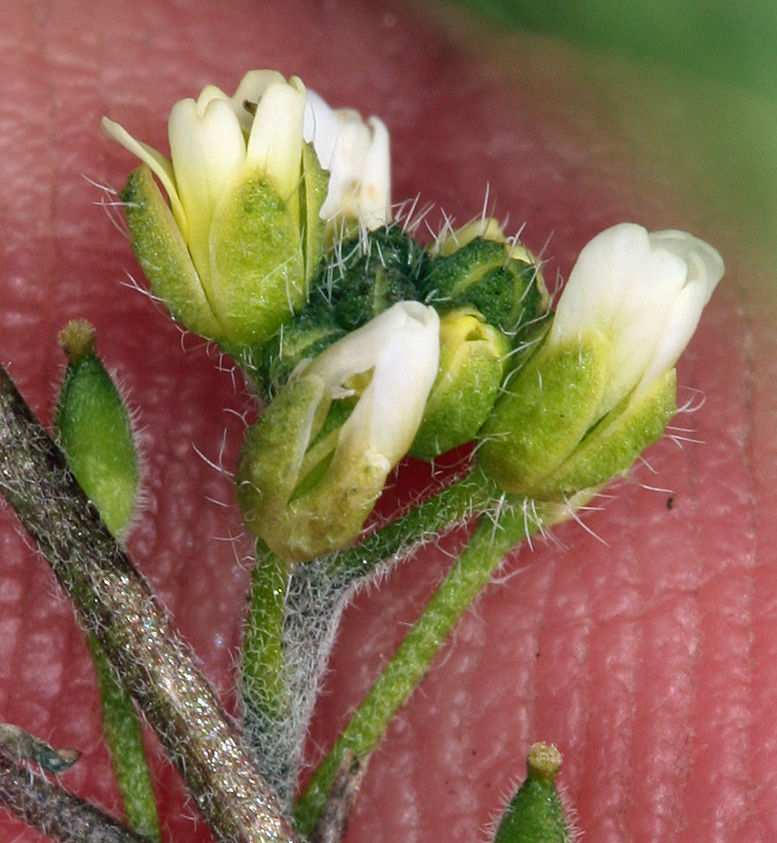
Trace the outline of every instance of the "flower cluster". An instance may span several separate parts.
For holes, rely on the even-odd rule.
[[[495,220],[478,220],[425,248],[391,221],[389,136],[377,117],[364,122],[355,110],[334,110],[295,77],[288,81],[275,71],[251,71],[231,98],[213,86],[173,107],[169,122],[171,161],[131,137],[118,125],[104,119],[104,131],[144,161],[131,175],[123,195],[134,248],[154,288],[184,325],[235,354],[270,402],[258,423],[248,431],[237,471],[237,495],[247,524],[277,555],[294,562],[308,560],[356,541],[390,471],[407,454],[428,461],[466,442],[476,442],[478,465],[510,495],[557,502],[599,487],[628,468],[644,448],[661,436],[676,409],[674,366],[723,272],[723,261],[712,247],[686,233],[671,231],[649,234],[637,224],[621,224],[598,235],[582,252],[553,315],[538,263],[521,244],[508,241]],[[165,189],[170,205],[165,203],[151,173]]]

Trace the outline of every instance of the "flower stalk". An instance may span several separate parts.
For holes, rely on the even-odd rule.
[[[354,714],[332,749],[317,769],[295,808],[297,827],[304,837],[314,828],[326,802],[332,783],[346,753],[352,751],[358,760],[364,761],[377,745],[396,711],[405,703],[428,670],[432,660],[460,618],[490,579],[507,553],[537,531],[572,516],[576,508],[585,502],[586,497],[560,506],[536,507],[529,501],[509,501],[505,498],[499,512],[482,515],[467,545],[400,646]]]

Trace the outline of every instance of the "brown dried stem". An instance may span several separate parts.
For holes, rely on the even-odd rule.
[[[148,838],[135,834],[113,818],[42,777],[33,773],[12,757],[4,748],[0,747],[0,803],[28,824],[33,826],[60,843],[76,843],[87,840],[91,843],[151,843]]]
[[[36,543],[78,611],[85,627],[97,637],[115,671],[159,737],[217,838],[232,843],[279,843],[293,840],[292,832],[268,786],[258,772],[253,757],[195,663],[191,652],[172,626],[147,585],[123,553],[76,482],[63,455],[23,401],[7,373],[0,366],[0,490]]]

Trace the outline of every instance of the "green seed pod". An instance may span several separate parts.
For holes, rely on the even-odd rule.
[[[526,259],[529,255],[523,250],[519,253],[505,242],[476,236],[450,255],[445,247],[439,256],[433,259],[421,285],[422,300],[435,306],[440,313],[466,306],[474,307],[485,317],[485,321],[516,340],[522,338],[522,329],[531,324],[545,313],[548,307],[548,296],[537,264]]]
[[[60,443],[67,455],[69,464],[79,483],[100,512],[103,521],[114,535],[121,536],[128,528],[135,508],[139,479],[138,458],[132,431],[130,414],[115,384],[95,354],[94,329],[86,321],[72,321],[60,334],[59,341],[68,358],[68,364],[59,397],[55,423]]]
[[[481,315],[471,307],[447,312],[440,320],[440,362],[438,374],[426,405],[423,420],[409,453],[413,457],[428,461],[473,439],[490,414],[499,391],[510,346],[506,336],[486,323]]]
[[[574,839],[555,785],[555,781],[562,762],[561,755],[555,747],[540,742],[531,747],[527,762],[527,777],[509,804],[502,817],[493,843],[570,843]]]
[[[401,227],[390,225],[343,242],[336,250],[314,283],[314,290],[311,296],[311,308],[330,308],[337,324],[349,331],[360,327],[398,302],[417,298],[416,281],[425,270],[429,258],[426,253]]]

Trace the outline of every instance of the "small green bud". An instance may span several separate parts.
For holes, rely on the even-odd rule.
[[[503,378],[505,363],[510,347],[506,337],[484,321],[483,317],[472,307],[447,312],[440,320],[440,359],[439,370],[425,409],[423,420],[409,453],[413,457],[429,461],[440,455],[473,439],[491,412]]]
[[[507,491],[546,500],[562,500],[581,490],[595,488],[626,472],[642,450],[661,437],[666,425],[676,411],[674,365],[696,328],[702,311],[723,273],[722,259],[710,245],[681,232],[648,233],[639,226],[624,223],[600,234],[583,250],[561,298],[549,330],[538,350],[510,377],[490,419],[481,431],[484,442],[478,453],[483,469]]]
[[[260,350],[250,366],[259,381],[266,399],[271,399],[289,379],[293,372],[303,361],[312,359],[337,340],[346,335],[346,331],[335,322],[330,312],[323,308],[315,307],[308,307],[282,325],[280,329]]]
[[[573,836],[555,785],[555,781],[562,762],[561,755],[555,747],[540,742],[531,747],[527,762],[527,777],[509,804],[502,817],[493,843],[571,843]]]
[[[69,361],[60,392],[55,422],[60,444],[67,455],[69,464],[81,487],[97,508],[105,524],[114,535],[121,536],[130,524],[135,507],[139,480],[138,460],[129,412],[115,384],[95,353],[94,330],[86,321],[73,321],[61,332],[59,341]]]
[[[441,312],[467,306],[474,307],[484,316],[486,321],[510,337],[520,339],[523,329],[539,318],[547,311],[548,297],[538,264],[532,261],[526,251],[508,244],[498,228],[494,231],[487,228],[486,233],[499,239],[488,239],[482,236],[471,237],[471,230],[462,234],[463,246],[450,253],[449,241],[444,241],[439,256],[433,259],[422,284],[421,297],[427,304],[432,304]]]
[[[346,546],[357,538],[383,487],[389,472],[407,452],[420,425],[424,407],[438,369],[439,347],[439,321],[435,311],[416,302],[401,302],[327,348],[281,390],[246,436],[236,471],[236,492],[246,525],[279,556],[291,562],[306,561]]]
[[[338,246],[314,282],[310,306],[316,309],[330,309],[337,324],[349,331],[362,326],[398,302],[417,299],[417,279],[426,269],[428,258],[426,251],[420,246],[399,226],[388,225],[345,241]]]

